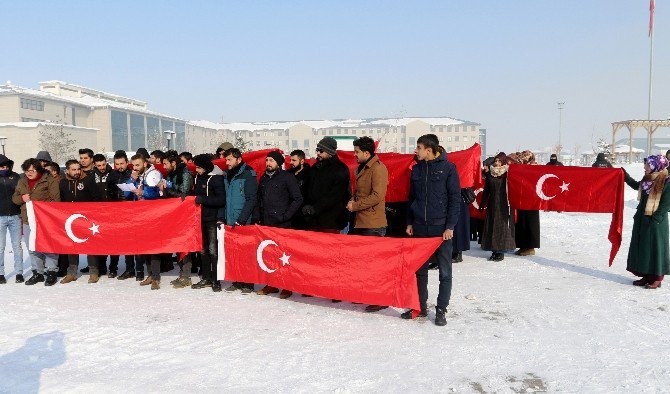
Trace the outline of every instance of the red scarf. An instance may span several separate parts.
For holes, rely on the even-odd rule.
[[[28,183],[29,189],[31,192],[33,190],[37,182],[41,179],[42,175],[43,174],[38,173],[37,177],[34,179],[33,180],[27,179]]]

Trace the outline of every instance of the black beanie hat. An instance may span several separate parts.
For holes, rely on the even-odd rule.
[[[270,157],[276,161],[280,168],[283,167],[284,163],[285,163],[285,159],[284,157],[279,151],[275,150],[268,153],[266,157]]]
[[[141,155],[146,159],[148,160],[150,157],[150,156],[146,148],[139,148],[138,150],[137,148],[136,154],[140,154]]]
[[[317,144],[317,148],[321,149],[327,153],[328,153],[333,156],[337,155],[337,142],[334,138],[330,137],[325,137]]]
[[[211,155],[204,154],[200,154],[193,157],[193,162],[195,166],[200,167],[204,169],[206,173],[209,173],[213,171],[214,167],[214,165],[210,156]]]

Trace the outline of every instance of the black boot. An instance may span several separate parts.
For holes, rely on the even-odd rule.
[[[200,289],[208,287],[213,287],[213,283],[209,280],[208,279],[204,279],[193,285],[190,287],[193,289]]]
[[[459,263],[463,261],[462,254],[462,252],[457,252],[452,254],[452,263]]]
[[[496,254],[493,259],[493,261],[497,261],[496,262],[504,260],[504,253],[496,253]]]
[[[413,310],[409,310],[401,314],[401,318],[404,319],[408,320],[413,319],[412,313],[413,315]],[[427,312],[424,308],[423,311],[422,309],[417,317],[418,318],[423,318],[427,317]]]
[[[221,292],[222,290],[221,284],[220,281],[217,280],[213,282],[212,287],[213,292]]]
[[[53,286],[57,281],[57,275],[56,271],[47,271],[46,274],[45,286]]]
[[[447,324],[446,317],[446,309],[441,309],[443,308],[436,307],[436,312],[435,325],[440,326],[444,326]]]
[[[123,274],[117,277],[118,280],[122,280],[129,279],[135,277],[135,272],[125,271]]]
[[[4,275],[0,275],[0,284],[6,284],[6,279]]]
[[[33,270],[33,274],[25,283],[25,285],[34,285],[40,282],[44,282],[45,280],[44,276],[41,274],[37,273],[37,271]]]
[[[22,283],[24,282],[24,278],[22,274],[17,274],[15,278],[15,282],[18,283]]]
[[[136,282],[137,281],[143,281],[144,279],[144,272],[137,272],[135,275]]]
[[[114,270],[110,270],[108,276],[108,278],[113,278],[117,277],[117,272]]]

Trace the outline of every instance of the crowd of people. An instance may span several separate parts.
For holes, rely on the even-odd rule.
[[[471,241],[479,241],[483,250],[491,251],[490,261],[500,261],[511,251],[520,256],[532,256],[540,246],[540,216],[538,211],[512,210],[507,195],[507,172],[510,164],[538,165],[532,152],[500,153],[484,161],[482,166],[484,185],[479,211],[486,211],[484,219],[470,218],[469,207],[477,198],[472,188],[461,188],[456,168],[434,134],[426,134],[417,139],[416,164],[411,171],[408,202],[401,204],[386,204],[385,197],[389,182],[388,170],[375,151],[375,141],[368,137],[357,138],[353,144],[358,166],[354,173],[356,185],[352,188],[348,167],[338,158],[336,140],[327,136],[317,143],[315,164],[310,167],[302,150],[291,151],[289,169],[285,170],[285,157],[278,151],[269,152],[265,160],[265,171],[259,178],[254,169],[245,163],[241,151],[228,143],[221,144],[215,154],[193,154],[184,152],[139,149],[129,158],[125,151],[115,151],[112,166],[105,156],[86,149],[79,149],[79,159],[67,160],[63,171],[44,150],[21,164],[22,175],[14,172],[12,160],[0,154],[0,284],[6,283],[4,265],[6,234],[10,236],[17,283],[53,285],[70,283],[79,279],[79,272],[88,274],[88,283],[97,283],[101,276],[123,280],[133,279],[153,290],[161,289],[161,273],[173,270],[177,254],[124,255],[125,271],[118,276],[120,256],[86,256],[87,266],[79,270],[80,255],[60,255],[29,251],[32,276],[24,280],[22,237],[27,246],[30,235],[26,206],[27,201],[99,202],[151,200],[195,196],[195,203],[201,206],[202,251],[185,255],[178,262],[180,275],[169,283],[176,288],[223,290],[217,271],[218,256],[217,227],[224,224],[234,227],[255,224],[330,233],[344,233],[376,237],[392,236],[441,237],[443,242],[431,257],[416,273],[420,305],[419,316],[427,317],[428,269],[440,270],[435,324],[445,326],[452,285],[452,264],[463,261],[462,252],[470,249]],[[645,177],[639,183],[626,174],[626,183],[640,191],[640,205],[636,214],[628,262],[628,270],[641,277],[635,284],[657,289],[669,268],[667,211],[670,207],[670,194],[666,189],[668,160],[661,155],[647,160]],[[255,292],[261,296],[276,293],[283,299],[293,296],[290,290],[264,286]],[[258,284],[234,282],[224,290],[250,294]],[[604,157],[599,155],[594,167],[611,167]],[[387,307],[380,305],[368,305],[365,311],[376,312]],[[122,191],[118,184],[133,184],[134,191]],[[215,159],[225,159],[225,171],[214,164]],[[405,319],[415,318],[411,310],[400,315]],[[553,154],[549,165],[562,165]],[[188,168],[191,163],[195,168],[195,175]],[[165,176],[156,166],[162,166]]]

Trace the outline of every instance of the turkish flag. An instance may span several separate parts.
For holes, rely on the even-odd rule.
[[[570,212],[613,213],[608,237],[612,245],[609,263],[611,265],[619,249],[622,238],[623,214],[624,177],[622,169],[561,166],[519,165],[511,164],[508,170],[508,196],[510,204],[513,208],[523,210],[536,210]]]
[[[188,197],[183,202],[179,199],[171,199],[129,202],[95,202],[91,203],[47,202],[27,202],[30,230],[29,249],[40,252],[64,254],[111,255],[133,255],[200,251],[202,247],[201,222],[200,206],[195,205],[195,197]]]
[[[419,309],[419,303],[415,273],[422,266],[441,244],[442,238],[389,238],[334,234],[276,228],[255,225],[251,226],[224,227],[218,231],[219,251],[218,278],[227,280],[268,285],[313,296],[369,304]]]
[[[476,197],[475,201],[468,206],[469,207],[470,217],[482,220],[486,218],[486,208],[481,211],[479,210],[483,195],[483,191],[484,185],[476,185],[474,188],[475,195]]]
[[[268,149],[264,150],[252,151],[247,153],[243,153],[242,156],[243,161],[249,166],[254,169],[257,174],[259,180],[265,172],[266,168],[265,160],[269,152],[274,151],[278,151],[283,154],[283,151],[276,149]],[[227,171],[227,168],[225,159],[213,159],[213,164],[218,167],[223,171]],[[188,163],[187,166],[191,172],[195,175],[195,164],[191,163]]]

